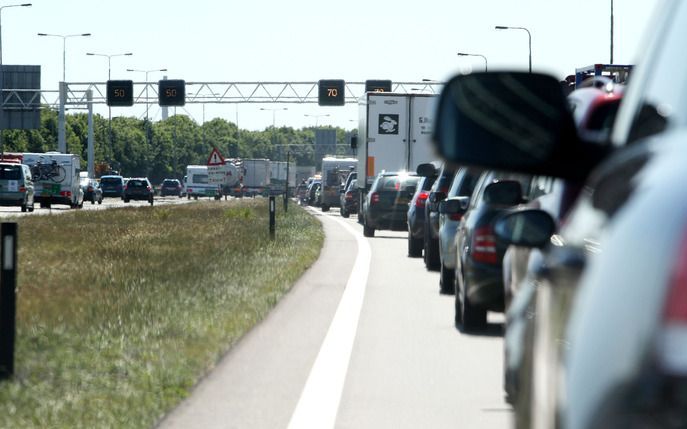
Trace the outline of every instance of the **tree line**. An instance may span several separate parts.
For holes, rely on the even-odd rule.
[[[147,176],[155,183],[165,178],[181,178],[185,173],[186,165],[205,163],[213,147],[217,147],[224,156],[230,158],[266,158],[274,160],[286,160],[287,145],[290,145],[291,160],[302,166],[319,166],[321,160],[316,159],[315,140],[315,128],[270,127],[261,131],[241,130],[233,123],[218,117],[201,125],[184,115],[176,115],[160,121],[152,122],[132,117],[114,117],[111,122],[101,115],[94,114],[95,164],[107,164],[125,176]],[[43,109],[41,113],[41,127],[35,130],[4,130],[3,135],[3,151],[8,152],[44,152],[57,150],[58,122],[57,110]],[[66,115],[66,136],[68,152],[81,156],[82,171],[86,171],[88,126],[86,112]],[[334,127],[337,138],[337,153],[346,154],[346,130]]]

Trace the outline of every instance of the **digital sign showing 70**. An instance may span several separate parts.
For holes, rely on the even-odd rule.
[[[318,104],[321,106],[341,106],[345,105],[345,80],[320,80],[318,83]]]

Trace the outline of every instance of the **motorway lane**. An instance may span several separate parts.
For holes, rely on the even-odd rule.
[[[0,207],[0,218],[20,216],[41,215],[67,213],[74,210],[65,205],[55,205],[50,209],[42,209],[37,202],[33,213],[22,213],[19,207]],[[112,208],[145,206],[150,205],[145,201],[131,201],[125,204],[120,198],[104,198],[103,204],[92,204],[88,201],[84,203],[83,210],[103,210]],[[181,199],[177,197],[155,197],[154,205],[165,205],[184,204],[192,201],[185,198]]]
[[[321,257],[263,323],[247,335],[196,388],[191,397],[161,422],[161,428],[263,428],[294,427],[383,428],[472,428],[501,429],[510,427],[511,411],[503,399],[501,315],[490,315],[490,329],[483,335],[462,335],[453,325],[453,297],[438,294],[438,274],[425,271],[421,259],[408,259],[405,233],[378,231],[376,238],[366,239],[371,249],[371,268],[364,286],[364,299],[359,316],[355,315],[354,340],[350,361],[343,374],[331,374],[332,385],[337,375],[345,378],[342,392],[328,392],[321,380],[315,380],[313,364],[328,354],[320,350],[344,291],[357,251],[356,240],[347,228],[361,237],[362,229],[353,219],[345,220],[334,213],[318,214],[328,235]],[[322,396],[335,399],[338,412],[332,425],[303,424],[308,414],[316,415],[329,404],[312,401],[312,384],[325,388]]]

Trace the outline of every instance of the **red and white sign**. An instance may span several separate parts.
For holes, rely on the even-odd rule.
[[[208,159],[207,164],[209,166],[215,166],[224,165],[225,161],[223,157],[217,148],[213,148],[213,149]]]

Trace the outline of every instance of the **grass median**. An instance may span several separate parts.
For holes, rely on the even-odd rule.
[[[286,214],[278,210],[276,240],[269,240],[266,200],[254,200],[78,212],[57,216],[35,216],[19,219],[19,278],[16,365],[14,380],[0,384],[0,428],[148,428],[186,395],[193,386],[242,335],[263,318],[304,271],[318,258],[324,236],[319,222],[294,205]]]

